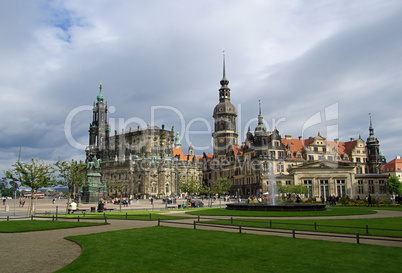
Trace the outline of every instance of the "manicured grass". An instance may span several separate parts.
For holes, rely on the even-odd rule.
[[[388,207],[378,207],[375,206],[371,207],[361,207],[366,209],[381,210],[387,210],[402,211],[402,206]]]
[[[343,233],[349,233],[356,234],[357,231],[361,234],[366,234],[366,225],[368,225],[370,235],[377,235],[398,237],[402,237],[402,217],[398,217],[394,218],[384,218],[362,219],[352,219],[314,220],[272,220],[272,228],[283,229],[290,229],[314,231],[314,221],[317,225],[317,231]],[[233,218],[233,225],[239,226],[238,225],[254,227],[259,227],[270,228],[270,222],[266,219],[237,219]],[[208,223],[228,225],[231,225],[231,220],[217,220],[215,221],[203,221],[203,223]],[[401,231],[395,231],[376,230],[370,228],[391,229],[396,229]],[[338,226],[336,227],[324,227],[318,225],[323,225]],[[354,227],[352,228],[342,228],[344,227]]]
[[[102,225],[105,223],[77,222],[72,222],[54,221],[32,220],[24,220],[20,221],[0,221],[0,232],[3,233],[21,232],[34,231],[45,230],[65,228],[80,227],[89,226]]]
[[[373,214],[377,212],[372,209],[357,207],[340,207],[334,206],[332,207],[327,207],[327,211],[296,211],[292,212],[272,211],[239,211],[214,208],[203,209],[192,211],[185,212],[192,215],[217,216],[231,216],[254,217],[285,217],[308,216],[328,216],[351,215]]]
[[[312,240],[287,238],[272,236],[264,236],[214,231],[185,229],[165,227],[153,227],[70,237],[68,238],[76,241],[82,246],[83,252],[80,257],[62,269],[57,272],[293,272],[377,272],[400,272],[400,257],[402,253],[402,248],[352,244]]]
[[[164,210],[162,211],[134,211],[112,212],[105,212],[107,219],[138,220],[146,220],[144,221],[152,220],[154,221],[159,219],[163,220],[184,219],[191,218],[189,217],[178,216],[172,215],[164,215],[160,213],[168,212],[168,210]],[[85,218],[96,219],[104,219],[104,213],[76,213],[74,214],[59,214],[58,217],[63,218],[77,218],[78,216],[83,219]],[[54,215],[40,216],[43,217],[52,217],[56,215]],[[151,214],[151,219],[150,217]]]

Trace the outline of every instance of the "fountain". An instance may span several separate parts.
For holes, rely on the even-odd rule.
[[[276,199],[277,191],[276,181],[276,177],[274,171],[272,162],[270,162],[269,167],[268,185],[269,197],[269,202],[265,203],[234,203],[226,204],[226,210],[235,210],[258,211],[321,211],[325,210],[325,204],[313,204],[291,203],[278,203]]]
[[[276,197],[277,191],[276,182],[276,178],[273,167],[273,163],[271,162],[269,163],[269,167],[268,184],[270,201],[271,205],[276,205]]]

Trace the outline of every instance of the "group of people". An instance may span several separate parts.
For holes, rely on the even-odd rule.
[[[336,206],[339,201],[339,197],[337,196],[331,195],[333,196],[327,196],[326,198],[322,196],[320,196],[321,202],[322,204],[326,203],[327,206]],[[348,195],[346,198],[347,199],[349,199]]]
[[[261,197],[258,198],[253,196],[250,196],[250,198],[249,196],[247,200],[246,198],[246,203],[262,203],[265,199],[264,197],[264,199]]]
[[[98,203],[97,211],[100,212],[104,211],[106,208],[106,201],[102,198],[101,197]]]
[[[373,199],[370,194],[367,196],[366,197],[367,206],[370,207],[368,206],[373,206],[373,203],[375,202],[378,208],[379,204],[379,198],[377,195],[374,201]],[[358,197],[359,199],[359,196]]]

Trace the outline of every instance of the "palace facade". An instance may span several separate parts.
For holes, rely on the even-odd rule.
[[[130,127],[129,131],[119,133],[115,131],[113,136],[110,136],[110,127],[107,121],[107,105],[104,101],[101,84],[99,88],[99,93],[93,106],[93,119],[89,129],[89,145],[86,150],[86,161],[91,162],[94,157],[101,160],[101,182],[106,186],[108,196],[121,196],[131,198],[147,198],[151,196],[170,196],[179,194],[178,181],[185,179],[202,180],[202,169],[201,156],[195,156],[192,147],[189,148],[189,155],[185,156],[181,148],[179,136],[174,134],[174,128],[166,130],[164,124],[160,128],[156,126],[138,127],[133,131]]]
[[[271,132],[267,132],[259,104],[258,123],[253,133],[249,128],[244,142],[239,145],[236,127],[237,110],[230,100],[231,91],[226,76],[224,54],[223,65],[223,77],[220,82],[219,101],[213,111],[214,124],[213,141],[213,154],[195,155],[191,146],[186,156],[182,151],[179,135],[174,133],[174,128],[167,130],[163,124],[160,128],[156,126],[140,127],[119,133],[115,131],[113,136],[110,136],[110,127],[107,121],[107,105],[104,101],[101,84],[93,108],[93,119],[89,129],[89,145],[86,150],[86,160],[91,162],[94,157],[101,159],[101,168],[102,182],[109,185],[107,195],[137,198],[147,198],[151,196],[176,196],[181,194],[178,185],[179,181],[185,179],[202,180],[205,185],[210,185],[219,177],[228,178],[232,184],[229,194],[245,197],[251,195],[257,196],[268,191],[269,181],[284,185],[301,185],[310,189],[307,197],[325,197],[331,195],[342,197],[363,198],[369,194],[383,198],[389,198],[387,176],[381,173],[381,167],[385,162],[385,158],[380,152],[380,144],[375,134],[370,116],[369,135],[365,142],[361,136],[346,142],[341,142],[337,139],[330,141],[320,135],[306,139],[292,137],[288,135],[282,137],[277,129]]]
[[[289,135],[282,137],[277,129],[272,132],[267,132],[261,112],[261,104],[259,104],[258,124],[253,133],[249,129],[246,135],[245,142],[240,145],[237,144],[236,119],[236,109],[230,101],[230,90],[226,76],[224,63],[223,77],[219,91],[219,102],[214,110],[215,130],[212,135],[214,144],[214,155],[204,155],[204,168],[203,175],[204,183],[210,186],[217,177],[225,177],[230,179],[232,185],[230,191],[231,195],[247,197],[251,195],[258,196],[269,191],[268,186],[270,181],[283,185],[302,185],[309,189],[308,197],[321,197],[334,196],[356,198],[363,198],[369,194],[383,198],[388,198],[388,176],[381,173],[381,167],[385,162],[385,157],[381,154],[379,141],[375,135],[370,116],[369,135],[366,141],[359,137],[346,142],[341,142],[337,139],[330,141],[320,135],[306,139],[298,138],[293,138]]]

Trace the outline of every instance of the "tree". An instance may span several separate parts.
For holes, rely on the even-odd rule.
[[[207,195],[208,199],[208,206],[211,207],[212,205],[212,201],[210,197],[210,196],[214,194],[214,192],[212,188],[207,185],[203,184],[205,185],[202,185],[200,189],[200,193],[203,194]]]
[[[295,186],[289,185],[285,185],[285,186],[278,184],[280,185],[277,185],[278,192],[282,194],[297,194],[295,195],[307,194],[309,193],[309,189],[307,187],[300,185],[293,185]]]
[[[39,188],[46,187],[50,186],[54,184],[54,175],[53,177],[54,170],[51,165],[43,162],[38,159],[32,158],[29,163],[24,163],[19,161],[12,165],[12,168],[5,172],[6,178],[14,182],[20,182],[22,186],[26,187],[31,188],[31,196],[27,214],[29,217],[35,213],[33,201],[35,200],[35,193]]]
[[[120,200],[119,205],[119,210],[121,213],[122,209],[122,197],[123,187],[124,187],[123,183],[115,181],[116,182],[110,182],[108,178],[106,181],[107,186],[110,191],[114,191],[114,190],[119,193]]]
[[[181,179],[178,184],[179,186],[179,188],[182,193],[186,193],[190,195],[190,196],[193,194],[199,194],[202,188],[202,183],[200,180],[186,179]]]
[[[85,182],[86,173],[85,172],[85,165],[82,163],[78,163],[75,161],[59,161],[54,164],[58,173],[57,177],[59,178],[57,181],[60,185],[68,187],[68,197],[67,202],[66,213],[68,210],[68,205],[75,189],[73,188],[82,186]]]
[[[402,186],[401,182],[400,182],[398,177],[394,176],[390,176],[388,179],[389,190],[390,194],[401,194],[402,192]]]
[[[211,183],[210,188],[212,193],[214,194],[218,194],[219,196],[219,197],[223,194],[228,193],[230,188],[231,188],[231,183],[229,179],[228,178],[218,177],[216,180]],[[221,207],[221,198],[219,198],[220,204]]]
[[[9,186],[11,186],[11,183],[8,182],[6,177],[4,177],[0,179],[0,195],[4,197],[12,197],[14,192],[14,188]]]

